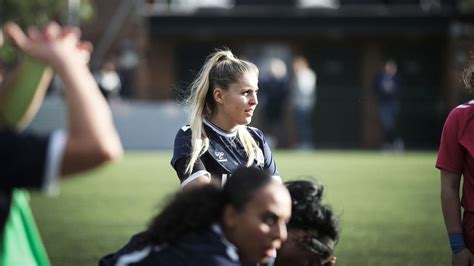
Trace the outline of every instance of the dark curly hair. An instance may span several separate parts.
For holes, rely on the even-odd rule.
[[[272,178],[268,173],[254,167],[241,167],[234,171],[232,175],[225,184],[223,188],[215,184],[209,184],[200,186],[186,190],[179,191],[162,210],[159,214],[152,219],[141,240],[137,246],[142,247],[148,244],[155,244],[172,243],[179,240],[184,236],[193,233],[199,233],[209,229],[211,224],[220,221],[223,212],[224,206],[230,205],[239,210],[243,210],[246,204],[259,189],[271,182]]]
[[[284,183],[289,191],[292,198],[292,215],[287,227],[290,229],[297,229],[304,230],[307,234],[306,242],[301,244],[310,251],[317,254],[322,258],[327,258],[332,255],[335,244],[339,238],[339,228],[337,219],[330,207],[321,203],[324,187],[320,184],[313,182],[312,181],[291,181]]]

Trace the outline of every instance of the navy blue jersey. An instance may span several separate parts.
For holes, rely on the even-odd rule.
[[[191,174],[185,173],[185,169],[190,157],[192,150],[191,140],[192,136],[191,130],[189,126],[185,126],[180,129],[175,137],[174,152],[171,164],[176,171],[182,186],[200,176],[207,176],[218,180],[223,184],[233,171],[240,166],[246,165],[248,160],[246,153],[237,133],[227,133],[208,121],[204,120],[203,127],[209,139],[209,148],[194,164]],[[271,151],[262,132],[258,129],[247,125],[247,129],[256,142],[260,149],[259,155],[264,158],[259,158],[262,163],[258,164],[256,159],[253,165],[267,172],[271,175],[279,178],[279,174],[272,156]]]
[[[230,243],[224,236],[222,231],[218,225],[214,224],[211,229],[203,233],[191,234],[172,244],[166,244],[158,246],[150,245],[141,248],[137,248],[137,244],[145,234],[141,233],[136,235],[121,249],[115,253],[106,256],[99,261],[99,266],[107,266],[118,265],[122,266],[129,265],[140,265],[161,266],[159,265],[174,266],[238,266],[242,265],[249,266],[257,266],[257,263],[243,264],[239,263],[239,257],[235,246]]]
[[[12,130],[6,129],[2,129],[0,132],[0,163],[1,167],[0,180],[0,187],[3,189],[10,189],[18,187],[37,188],[42,187],[45,168],[49,136],[42,137],[26,134],[20,134]]]
[[[45,168],[49,138],[47,137],[41,137],[25,134],[21,134],[9,129],[1,129],[0,132],[0,219],[0,236],[3,231],[10,210],[11,198],[11,194],[14,188],[22,187],[31,188],[38,188],[43,185]]]

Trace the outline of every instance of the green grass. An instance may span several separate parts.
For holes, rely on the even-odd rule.
[[[386,154],[378,152],[277,152],[275,156],[280,173],[285,180],[311,175],[326,186],[324,201],[330,204],[339,216],[342,230],[340,241],[336,248],[337,265],[449,265],[450,253],[441,213],[439,195],[439,173],[434,167],[435,153]],[[131,235],[144,228],[165,197],[178,188],[178,180],[169,163],[171,152],[127,153],[123,162],[86,174],[82,177],[62,181],[60,197],[50,198],[34,193],[31,204],[47,250],[53,265],[97,265],[98,258],[124,245]]]

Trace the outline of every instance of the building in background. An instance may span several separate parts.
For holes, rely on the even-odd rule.
[[[429,149],[437,147],[443,121],[448,111],[465,97],[458,76],[468,58],[474,32],[472,12],[469,13],[470,1],[435,0],[209,0],[202,1],[188,0],[163,0],[131,1],[108,0],[96,1],[100,23],[92,24],[84,30],[104,43],[104,26],[116,27],[114,37],[107,50],[99,59],[110,53],[119,53],[118,48],[121,39],[126,38],[133,41],[139,61],[134,72],[133,98],[159,100],[175,99],[183,94],[207,55],[216,47],[228,47],[241,57],[251,56],[256,47],[284,47],[294,55],[304,55],[310,62],[317,62],[318,84],[318,103],[315,109],[315,147],[320,148],[379,148],[383,142],[373,94],[371,88],[371,80],[383,60],[389,56],[397,61],[401,79],[399,129],[408,149]],[[120,27],[110,21],[115,17],[128,19]],[[127,4],[136,3],[133,10],[125,8]],[[128,10],[128,15],[120,14],[119,10]]]

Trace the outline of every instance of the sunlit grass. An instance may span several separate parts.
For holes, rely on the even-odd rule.
[[[281,176],[286,180],[311,176],[326,185],[324,201],[330,204],[339,216],[342,230],[340,242],[336,249],[337,265],[449,265],[450,254],[442,218],[439,200],[439,173],[434,167],[435,153],[417,153],[391,154],[376,152],[332,152],[276,152],[275,157]],[[32,194],[32,207],[46,247],[53,265],[96,265],[100,257],[117,249],[127,241],[131,235],[144,228],[165,197],[178,188],[178,180],[169,163],[171,152],[134,152],[127,154],[122,162],[87,174],[79,178],[64,180],[61,185],[61,195],[56,198],[49,198],[39,194]]]

